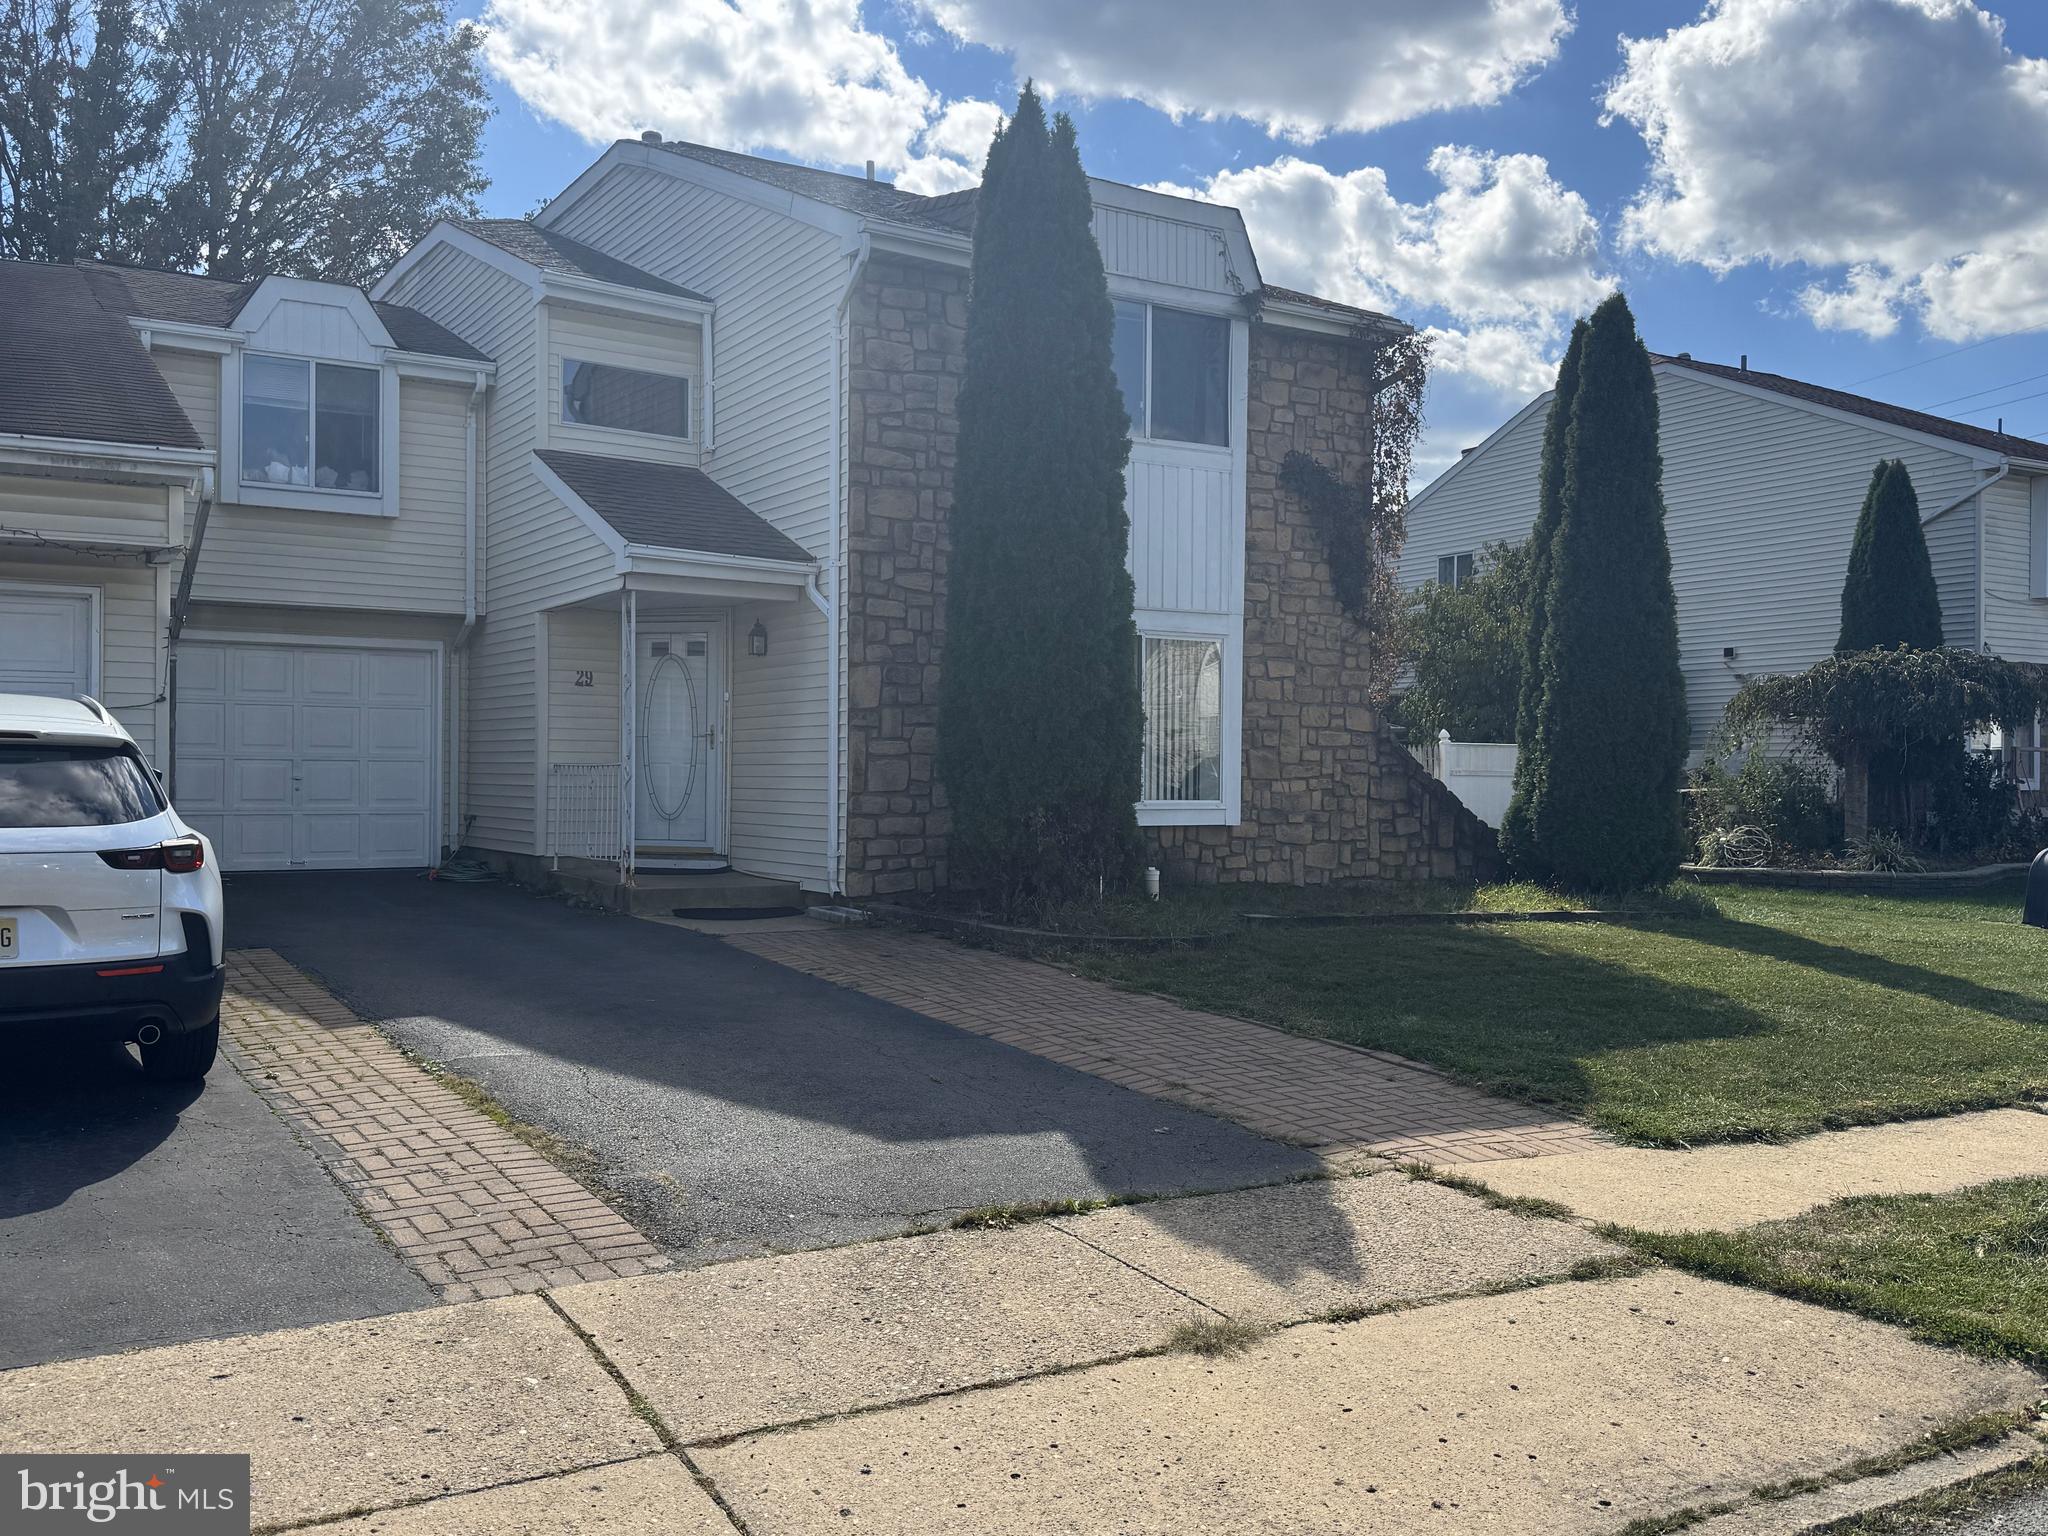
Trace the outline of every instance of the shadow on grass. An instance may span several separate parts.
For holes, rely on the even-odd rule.
[[[1710,945],[1821,972],[1837,978],[1909,994],[1932,1001],[2034,1024],[2048,1024],[2048,1000],[1844,946],[1831,944],[1782,928],[1727,918],[1686,925],[1683,937]],[[2048,941],[2044,941],[2043,960],[2048,962]]]
[[[1594,1106],[1584,1063],[1607,1053],[1762,1034],[1779,1023],[1717,992],[1634,971],[1599,958],[1534,945],[1498,929],[1282,930],[1238,938],[1203,951],[1075,959],[1078,968],[1200,1007],[1280,1024],[1290,1029],[1424,1060],[1490,1090],[1578,1112]]]

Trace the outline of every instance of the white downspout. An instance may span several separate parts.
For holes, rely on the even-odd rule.
[[[831,492],[830,551],[819,575],[830,584],[830,593],[822,595],[809,585],[805,591],[824,616],[828,626],[828,882],[831,894],[842,894],[844,887],[844,825],[841,770],[845,673],[850,660],[842,619],[845,578],[842,559],[847,502],[850,496],[850,455],[847,441],[850,373],[846,356],[848,309],[872,253],[868,235],[861,234],[833,320],[834,474]]]
[[[467,651],[477,623],[480,603],[479,569],[481,550],[479,533],[482,471],[481,418],[488,381],[486,374],[477,371],[466,411],[466,468],[464,518],[464,615],[452,648],[456,670],[456,706],[450,741],[452,822],[449,841],[451,849],[463,846],[466,837],[465,810],[464,750],[468,713],[468,674]]]

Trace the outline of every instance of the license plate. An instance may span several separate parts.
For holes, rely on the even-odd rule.
[[[0,963],[16,960],[19,956],[18,922],[16,918],[0,916]]]

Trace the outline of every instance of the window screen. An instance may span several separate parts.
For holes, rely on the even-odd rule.
[[[1454,588],[1459,588],[1469,583],[1474,575],[1473,556],[1469,553],[1439,556],[1436,578],[1440,584]]]
[[[1213,802],[1221,800],[1222,682],[1221,645],[1217,640],[1141,637],[1141,690],[1145,718],[1141,793],[1145,802]]]
[[[682,377],[565,358],[563,368],[561,413],[563,422],[683,438],[689,437],[689,381]]]

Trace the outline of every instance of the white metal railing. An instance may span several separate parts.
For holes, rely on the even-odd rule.
[[[623,857],[621,804],[622,772],[619,763],[550,763],[548,778],[549,853],[555,857],[570,857],[620,863]]]

